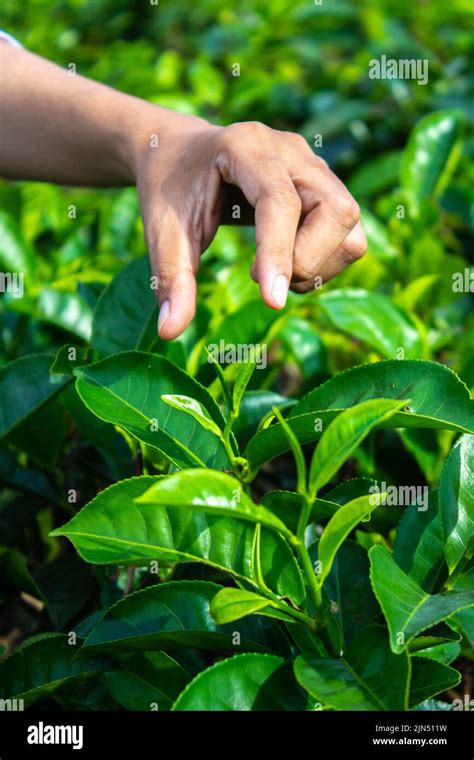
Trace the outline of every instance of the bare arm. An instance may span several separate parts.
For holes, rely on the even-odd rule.
[[[0,175],[6,178],[38,180],[62,184],[101,187],[137,185],[152,269],[159,279],[160,335],[168,339],[178,336],[195,316],[196,276],[201,253],[208,247],[217,230],[228,185],[237,186],[255,211],[256,257],[250,274],[259,284],[263,300],[272,308],[283,308],[289,286],[301,293],[313,289],[316,275],[328,280],[365,252],[366,244],[354,199],[322,160],[313,154],[304,139],[295,134],[273,130],[257,122],[236,123],[226,127],[214,126],[202,119],[173,112],[70,73],[33,54],[0,42]]]

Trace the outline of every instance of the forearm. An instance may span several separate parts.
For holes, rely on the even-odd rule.
[[[154,134],[161,138],[176,131],[189,122],[190,118],[146,102],[69,72],[27,51],[15,49],[0,42],[0,176],[10,179],[26,179],[53,182],[61,184],[104,187],[121,186],[134,183],[137,155]]]

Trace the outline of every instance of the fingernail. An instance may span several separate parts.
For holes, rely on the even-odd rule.
[[[160,333],[161,329],[167,320],[170,313],[170,300],[165,300],[160,307],[158,323],[158,333]]]
[[[289,283],[288,278],[283,274],[278,274],[275,278],[273,282],[272,292],[272,296],[276,303],[281,307],[285,306],[287,298],[288,293]]]

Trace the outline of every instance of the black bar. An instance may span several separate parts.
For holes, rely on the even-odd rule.
[[[273,749],[281,756],[285,751],[317,758],[323,749],[339,758],[342,752],[363,753],[363,757],[412,757],[429,758],[446,757],[473,760],[474,715],[469,711],[388,713],[372,712],[333,712],[267,713],[185,712],[167,713],[51,711],[30,710],[26,712],[0,712],[0,760],[16,760],[24,757],[95,757],[99,754],[109,760],[132,758],[148,753],[157,758],[174,749],[183,757],[183,752],[222,757],[237,753],[245,758],[251,747],[253,756],[261,747],[267,758]],[[82,744],[76,751],[71,744],[31,744],[28,739],[62,738],[50,726],[70,727],[63,735],[79,746],[81,737],[78,732],[74,735],[71,727],[82,727]]]

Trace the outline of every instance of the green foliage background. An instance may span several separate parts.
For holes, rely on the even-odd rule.
[[[447,3],[372,1],[361,2],[327,1],[318,6],[308,0],[236,3],[223,1],[138,3],[129,0],[56,2],[4,0],[0,14],[0,26],[15,34],[26,47],[65,66],[73,62],[80,73],[174,109],[196,113],[223,125],[236,120],[261,120],[276,128],[299,131],[312,145],[316,132],[323,135],[321,154],[347,183],[360,203],[376,212],[384,225],[391,228],[392,243],[399,257],[411,255],[410,269],[387,272],[376,259],[374,242],[365,260],[328,287],[351,285],[393,293],[398,284],[433,272],[444,250],[456,256],[470,251],[467,229],[471,202],[473,133],[465,127],[473,121],[472,77],[467,63],[474,16],[468,0]],[[35,285],[28,290],[35,304],[45,284],[64,292],[74,292],[78,280],[96,291],[134,255],[146,253],[134,190],[98,192],[31,184],[1,184],[0,205],[16,220],[27,243],[34,246]],[[465,116],[463,154],[440,206],[455,215],[437,224],[432,208],[416,225],[398,224],[395,215],[400,157],[411,130],[422,116],[441,109],[458,109]],[[246,272],[253,252],[252,234],[223,228],[204,260],[201,291],[212,311],[215,305],[207,283],[219,279],[215,301],[229,311],[258,295]],[[369,61],[383,54],[397,58],[426,58],[429,62],[429,84],[422,86],[415,81],[371,80],[368,76]],[[40,324],[26,344],[3,333],[4,360],[49,343]],[[458,297],[455,306],[440,316],[442,327],[457,331],[467,312]],[[38,314],[47,320],[55,310],[45,293]],[[451,267],[445,265],[444,300],[449,300]],[[66,212],[71,203],[77,206],[78,218],[73,225]],[[90,318],[84,314],[80,334],[87,335]],[[240,63],[241,77],[232,77],[232,65]],[[452,259],[452,271],[459,271],[463,262]],[[342,364],[351,365],[359,357],[348,355]]]
[[[10,653],[18,644],[9,634],[18,628],[23,639],[52,629],[56,635],[30,642],[16,654],[34,678],[37,659],[58,662],[69,680],[84,674],[92,680],[80,687],[70,683],[57,700],[70,707],[142,709],[155,694],[130,692],[129,673],[154,672],[160,686],[163,672],[175,668],[165,710],[183,689],[181,666],[194,675],[211,664],[211,655],[188,651],[174,666],[160,650],[120,654],[120,670],[108,670],[100,681],[92,678],[105,664],[91,655],[76,672],[63,634],[72,628],[89,641],[103,634],[97,618],[127,591],[150,587],[142,612],[175,603],[178,614],[192,603],[208,615],[215,582],[228,582],[224,573],[187,562],[163,567],[157,586],[142,565],[127,590],[126,556],[116,555],[116,568],[103,567],[100,552],[83,562],[62,538],[61,526],[83,505],[112,483],[139,473],[144,460],[146,479],[174,471],[148,440],[105,424],[94,390],[94,365],[72,386],[66,347],[77,346],[80,362],[101,359],[130,373],[138,390],[147,355],[114,356],[136,348],[155,354],[157,390],[197,395],[196,385],[163,360],[161,354],[198,379],[220,403],[220,387],[202,349],[212,341],[266,342],[270,365],[251,376],[234,431],[243,452],[261,417],[275,405],[300,404],[303,411],[331,416],[332,400],[319,386],[331,377],[340,408],[352,407],[367,394],[415,400],[416,410],[436,419],[432,430],[420,429],[411,408],[396,423],[364,440],[329,484],[334,507],[361,496],[373,479],[430,487],[430,510],[422,520],[413,507],[399,528],[400,511],[378,509],[345,542],[327,588],[346,567],[360,573],[363,625],[381,612],[369,587],[367,549],[385,568],[377,598],[390,605],[391,578],[427,570],[422,587],[431,598],[449,588],[472,597],[472,557],[453,579],[447,577],[459,559],[442,547],[432,567],[431,549],[439,550],[436,488],[442,483],[441,511],[464,476],[467,484],[458,514],[473,514],[464,462],[472,455],[472,406],[466,390],[474,388],[474,321],[471,289],[453,289],[453,277],[472,268],[473,78],[468,66],[474,14],[469,0],[446,3],[396,0],[366,2],[273,0],[138,3],[131,0],[73,0],[66,2],[3,0],[0,25],[33,51],[112,86],[163,105],[225,124],[238,120],[260,120],[275,128],[299,131],[312,146],[316,133],[324,136],[320,152],[357,198],[370,247],[366,256],[321,290],[303,297],[292,295],[284,312],[273,312],[262,305],[248,271],[254,253],[253,230],[222,227],[203,260],[199,278],[200,303],[196,319],[181,339],[166,345],[156,338],[156,309],[148,285],[149,270],[135,190],[92,190],[0,181],[0,271],[25,271],[25,298],[16,299],[6,292],[0,302],[0,382],[6,391],[0,411],[0,571],[6,581],[0,589],[0,637]],[[439,664],[456,661],[462,677],[473,652],[472,609],[451,617],[459,636],[445,623],[415,641],[410,655],[415,674],[410,705],[426,699],[423,684],[436,681]],[[268,497],[268,507],[288,518],[287,491],[295,486],[294,467],[281,429],[274,424],[245,450],[262,470],[252,485],[255,501],[272,489],[285,495],[282,505]],[[279,629],[249,615],[245,620],[249,662],[269,673],[288,667],[280,658],[256,662],[259,641],[286,658],[306,649],[308,633],[290,645]],[[380,56],[429,60],[429,82],[369,79],[369,61]],[[409,655],[387,645],[377,624],[369,629],[372,645],[381,647],[396,675]],[[311,658],[298,662],[297,679],[313,697],[321,694]],[[135,527],[126,520],[135,503],[124,501],[129,482],[115,486],[122,500],[124,544]],[[2,665],[4,693],[20,693],[12,657]],[[8,404],[8,394],[29,377],[24,411]],[[19,591],[39,599],[46,605],[40,615],[19,604]],[[338,373],[361,364],[370,365],[357,380]],[[300,692],[283,700],[284,709],[302,709]],[[52,390],[49,372],[56,351],[55,369],[64,385]],[[28,692],[32,700],[50,693],[47,682]],[[421,370],[415,362],[374,364],[389,359],[426,360]],[[449,465],[442,469],[459,432],[468,433],[450,456]],[[209,439],[196,437],[200,454],[209,452]],[[176,411],[176,438],[187,427]],[[395,561],[386,557],[379,544],[393,546]],[[80,494],[77,506],[67,500],[68,488]],[[427,360],[452,367],[465,385],[442,367]],[[323,522],[329,517],[325,501],[319,504]],[[235,367],[225,367],[227,380],[235,380]],[[232,65],[240,64],[240,77],[232,76]],[[269,465],[269,449],[281,458]],[[445,672],[444,686],[458,682]],[[184,470],[192,485],[196,473]],[[126,620],[129,596],[122,603]],[[416,660],[415,646],[426,653]],[[67,216],[73,204],[78,218]]]

